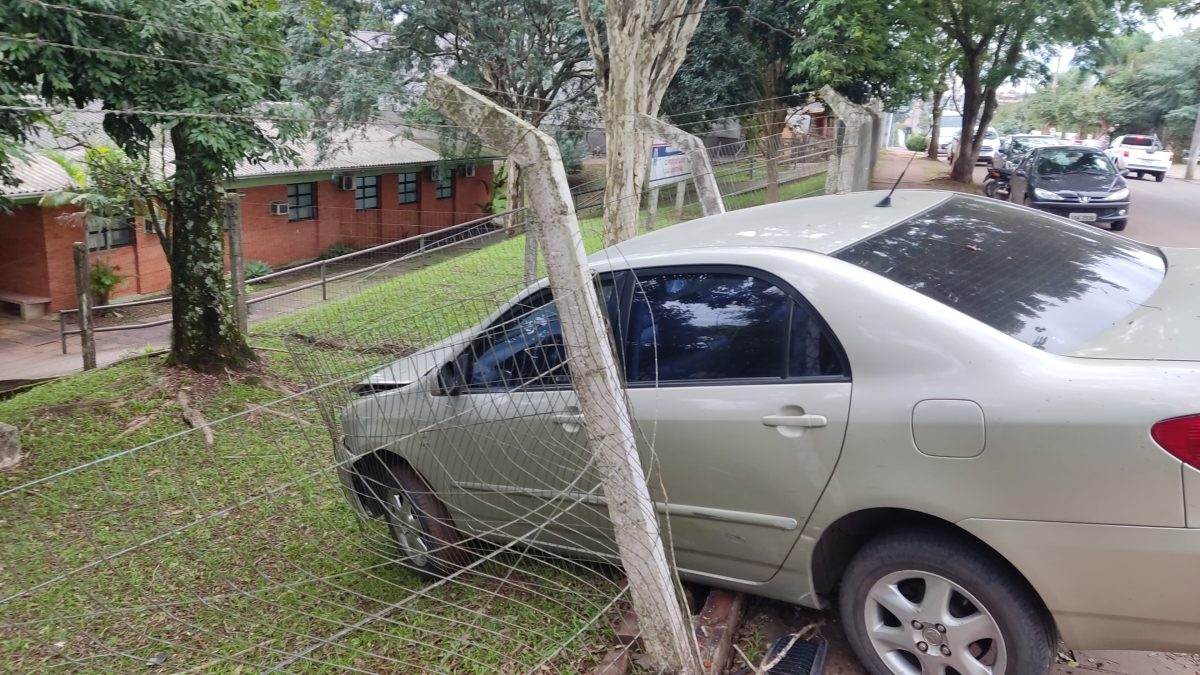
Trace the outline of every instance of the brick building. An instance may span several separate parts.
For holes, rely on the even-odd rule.
[[[240,166],[226,188],[241,194],[245,257],[279,267],[310,260],[335,247],[362,248],[456,225],[481,217],[492,200],[493,158],[446,160],[429,146],[399,136],[395,128],[371,127],[346,139],[338,153],[324,159],[314,146],[299,147],[300,165],[277,163]],[[0,188],[17,204],[10,214],[0,213],[0,298],[22,296],[45,299],[49,312],[76,306],[72,243],[87,240],[93,259],[109,260],[127,280],[113,293],[114,297],[151,293],[170,288],[169,270],[157,236],[136,221],[85,232],[80,220],[62,216],[70,210],[38,206],[41,196],[67,186],[68,178],[59,165],[44,156],[33,155],[29,162],[15,167],[21,186]]]

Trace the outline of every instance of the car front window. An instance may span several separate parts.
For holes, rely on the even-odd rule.
[[[1056,354],[1068,353],[1128,316],[1157,290],[1165,275],[1165,262],[1157,249],[1086,226],[1073,224],[1041,213],[974,197],[955,197],[930,210],[836,253],[835,257],[850,262],[933,299],[1029,345]]]

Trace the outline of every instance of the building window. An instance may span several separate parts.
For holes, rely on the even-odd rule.
[[[378,196],[378,176],[360,176],[355,178],[355,209],[360,210],[379,209]]]
[[[93,225],[89,225],[87,235],[88,246],[90,251],[100,251],[118,247],[133,245],[135,241],[135,224],[133,218],[119,222],[112,222]]]
[[[403,172],[398,174],[399,186],[399,204],[406,204],[417,203],[419,198],[419,172]]]
[[[294,221],[306,220],[315,218],[315,183],[288,184],[287,188],[288,200],[288,221]]]
[[[436,192],[436,199],[445,199],[454,197],[454,172],[451,170],[439,170],[436,170],[437,179]]]

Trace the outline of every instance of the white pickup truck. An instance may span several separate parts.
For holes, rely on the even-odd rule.
[[[1156,182],[1163,182],[1173,159],[1173,153],[1163,149],[1156,136],[1125,135],[1114,138],[1105,153],[1122,174],[1134,173],[1140,179],[1146,174],[1154,175]]]

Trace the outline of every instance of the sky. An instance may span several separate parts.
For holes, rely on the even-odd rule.
[[[1156,19],[1146,21],[1141,25],[1155,40],[1178,35],[1191,28],[1200,27],[1200,16],[1195,16],[1184,18],[1177,17],[1172,9],[1161,10]],[[1071,61],[1074,56],[1075,50],[1070,48],[1059,49],[1057,56],[1051,58],[1047,63],[1052,72],[1063,73],[1071,67]]]

